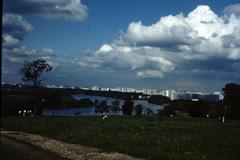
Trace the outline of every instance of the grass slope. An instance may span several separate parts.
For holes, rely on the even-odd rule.
[[[160,120],[156,117],[149,118],[145,117],[125,116],[120,117],[110,117],[108,120],[104,121],[99,117],[81,117],[77,118],[67,117],[52,117],[24,118],[11,117],[7,118],[2,118],[2,128],[9,130],[14,130],[37,134],[43,135],[54,139],[72,143],[76,143],[88,146],[98,147],[105,151],[115,151],[128,154],[136,157],[140,157],[148,159],[179,160],[206,160],[204,159],[213,160],[236,160],[240,159],[240,121],[230,121],[224,124],[221,123],[216,120],[192,118],[164,118]]]

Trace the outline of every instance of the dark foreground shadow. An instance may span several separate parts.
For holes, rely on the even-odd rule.
[[[1,136],[1,147],[0,145],[1,153],[1,157],[0,155],[1,160],[44,160],[68,160],[67,158],[64,158],[60,156],[55,153],[48,151],[42,149],[33,145],[20,141],[10,138],[3,136]]]

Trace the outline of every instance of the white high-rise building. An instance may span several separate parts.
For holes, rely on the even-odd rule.
[[[98,86],[95,86],[91,87],[91,90],[95,90],[98,91],[99,89],[99,87]]]
[[[174,90],[163,90],[159,92],[160,95],[165,96],[171,99],[172,100],[174,100],[175,96],[174,98],[176,91]]]

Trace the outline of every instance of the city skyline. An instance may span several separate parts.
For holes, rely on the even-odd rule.
[[[146,94],[147,93],[151,93],[148,95],[160,94],[158,93],[168,91],[172,92],[193,93],[210,94],[214,94],[223,95],[223,91],[217,90],[210,92],[204,92],[197,90],[191,91],[193,90],[176,90],[169,88],[163,88],[165,89],[157,88],[137,88],[120,86],[112,87],[106,87],[94,85],[95,86],[80,86],[64,85],[46,84],[45,85],[41,85],[42,87],[51,88],[60,88],[65,89],[63,88],[76,89],[90,90],[101,91],[114,91],[121,92],[142,93]],[[6,86],[10,85],[20,87],[27,86],[25,87],[29,87],[33,86],[29,83],[12,83],[2,82],[2,86]]]
[[[97,85],[105,87],[113,87],[120,86],[138,88],[152,88],[211,92],[222,89],[226,83],[234,82],[240,83],[240,3],[236,0],[216,2],[209,0],[200,1],[196,0],[186,3],[180,2],[175,0],[165,1],[115,1],[108,0],[98,1],[63,0],[57,1],[46,0],[42,3],[32,0],[4,0],[3,7],[2,62],[2,81],[7,82],[22,82],[18,70],[25,61],[37,58],[44,58],[54,67],[52,72],[45,74],[46,79],[44,84],[50,84],[74,86],[92,86]]]
[[[224,93],[220,91],[215,91],[211,93],[209,92],[189,91],[182,91],[169,89],[159,90],[161,89],[137,88],[139,89],[134,88],[120,87],[111,88],[107,87],[108,88],[97,86],[87,87],[65,86],[59,85],[61,86],[51,85],[46,85],[42,87],[50,88],[67,89],[79,89],[87,91],[87,90],[101,92],[112,92],[131,93],[144,94],[142,95],[138,95],[139,100],[140,99],[145,99],[150,97],[151,96],[163,96],[167,97],[171,100],[182,100],[195,101],[200,101],[217,102],[223,100],[224,96]],[[2,87],[5,88],[12,87],[14,86],[20,88],[25,88],[24,84],[8,84],[2,83]]]

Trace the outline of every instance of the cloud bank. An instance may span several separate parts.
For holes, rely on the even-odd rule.
[[[2,42],[3,64],[2,71],[4,75],[11,75],[16,78],[17,74],[17,70],[25,61],[29,61],[33,59],[40,58],[47,59],[50,64],[56,68],[63,60],[60,58],[55,57],[53,49],[45,47],[46,48],[38,49],[32,48],[24,44],[24,40],[27,35],[31,33],[34,29],[31,23],[22,16],[37,16],[52,20],[57,19],[75,21],[83,21],[87,19],[88,13],[88,8],[79,0],[16,0],[6,0],[3,4],[3,19],[2,24],[3,28],[2,37]],[[64,59],[64,62],[68,61]]]
[[[131,22],[128,26],[127,30],[120,35],[118,39],[115,40],[111,43],[102,45],[96,52],[77,59],[75,59],[75,63],[81,67],[85,67],[98,69],[119,70],[134,71],[139,78],[155,78],[160,79],[164,78],[167,73],[182,73],[191,72],[194,76],[196,72],[204,73],[205,77],[210,72],[214,74],[214,71],[220,72],[225,75],[235,74],[240,70],[233,67],[233,64],[239,63],[240,57],[240,16],[237,15],[235,11],[230,14],[224,14],[223,16],[219,16],[212,11],[208,5],[199,5],[192,11],[186,15],[181,14],[162,17],[157,22],[147,26],[140,21],[136,22]],[[219,68],[211,64],[216,64],[217,66],[222,63],[224,65]]]
[[[52,49],[48,48],[44,48],[40,50],[38,50],[28,47],[24,45],[23,41],[26,35],[28,34],[34,29],[32,25],[20,15],[14,14],[4,14],[3,17],[3,25],[2,46],[2,52],[4,56],[5,60],[6,60],[12,63],[22,63],[26,60],[39,57],[50,57],[54,55],[54,53]]]
[[[81,0],[6,0],[4,4],[4,9],[8,12],[18,14],[34,15],[43,17],[49,19],[63,19],[77,21],[83,21],[87,18],[88,14],[88,12],[87,14],[88,9],[85,5],[81,3]]]
[[[226,7],[225,6],[224,13],[225,13],[229,15],[233,14],[240,15],[240,3],[236,4],[233,4]]]

